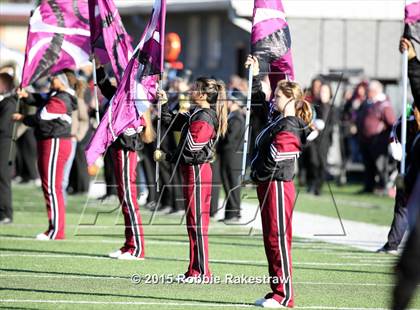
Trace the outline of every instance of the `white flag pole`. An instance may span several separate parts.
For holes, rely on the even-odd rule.
[[[159,150],[160,150],[161,142],[161,122],[162,108],[162,104],[160,100],[158,100],[158,110],[157,129],[157,144],[156,149]],[[159,169],[160,165],[158,160],[156,163],[155,177],[156,175],[156,190],[159,194],[160,190],[159,181],[160,180],[159,173]],[[159,83],[159,89],[162,89],[162,74]]]
[[[99,103],[97,87],[98,87],[97,84],[96,65],[96,61],[94,55],[95,54],[92,54],[91,58],[92,60],[93,68],[93,72],[94,90],[95,110],[96,110],[95,112],[97,124],[99,125],[100,121],[99,110]]]
[[[244,180],[246,172],[247,155],[248,151],[249,131],[250,123],[251,103],[252,95],[253,73],[253,65],[251,64],[249,68],[248,85],[247,103],[246,110],[246,122],[245,126],[244,145],[243,151],[242,166],[242,171],[241,175],[242,181]]]
[[[403,51],[402,70],[402,81],[403,93],[402,106],[401,133],[401,137],[402,155],[400,171],[401,175],[405,175],[406,156],[406,152],[407,130],[407,107],[408,85],[408,50]]]

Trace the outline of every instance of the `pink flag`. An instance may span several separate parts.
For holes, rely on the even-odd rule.
[[[124,72],[124,74],[116,92],[109,105],[106,112],[89,144],[86,149],[86,156],[88,165],[92,165],[99,156],[103,155],[109,146],[127,129],[132,128],[136,130],[143,125],[143,120],[142,115],[149,107],[151,102],[156,100],[156,92],[160,75],[163,71],[164,44],[165,38],[166,0],[155,0],[152,15],[140,41],[135,50],[133,55]]]
[[[253,55],[257,56],[262,65],[269,65],[271,89],[275,89],[278,81],[287,78],[293,81],[294,77],[294,71],[291,50],[291,37],[283,6],[281,0],[254,0],[253,24],[251,38],[251,51]]]
[[[118,83],[120,82],[124,71],[128,63],[133,51],[130,37],[126,32],[116,6],[112,0],[88,0],[89,4],[89,13],[91,36],[91,43],[93,51],[103,64],[111,63],[111,65]]]
[[[29,24],[24,67],[22,77],[22,87],[28,86],[40,78],[52,73],[60,71],[66,68],[75,68],[89,63],[90,43],[90,39],[88,7],[87,0],[42,0],[38,6],[32,11]]]
[[[420,0],[406,0],[405,13],[405,22],[404,37],[410,39],[414,46],[417,54],[417,58],[419,58],[420,52]]]

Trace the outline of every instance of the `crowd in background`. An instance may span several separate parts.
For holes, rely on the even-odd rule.
[[[306,98],[313,106],[314,118],[312,126],[317,138],[305,148],[299,162],[299,182],[312,194],[321,195],[325,180],[334,178],[329,169],[328,155],[333,142],[334,129],[338,128],[339,138],[338,146],[344,170],[349,162],[362,162],[364,166],[364,185],[363,192],[388,192],[394,180],[396,165],[390,156],[388,150],[388,142],[392,126],[396,120],[393,107],[386,95],[380,82],[364,80],[357,85],[345,90],[342,100],[333,101],[335,90],[327,79],[315,77],[306,91]],[[248,81],[234,74],[226,83],[229,103],[229,116],[228,133],[225,138],[218,143],[217,155],[212,164],[214,173],[211,212],[213,216],[221,206],[219,202],[220,190],[224,188],[227,198],[225,220],[236,220],[240,218],[240,178],[245,127],[245,110]],[[87,193],[97,169],[88,168],[84,154],[84,150],[97,124],[95,118],[95,103],[91,68],[87,68],[74,75],[77,85],[78,109],[73,116],[72,141],[76,146],[65,169],[67,177],[62,185],[66,193],[71,194]],[[155,163],[153,158],[156,143],[144,144],[138,155],[139,162],[137,175],[139,187],[139,203],[150,209],[168,213],[183,212],[183,203],[180,170],[173,164],[166,162],[160,164],[160,182],[161,192],[157,193],[155,183]],[[40,184],[36,164],[37,150],[33,128],[18,124],[17,129],[12,180],[17,183],[31,183]],[[168,108],[173,112],[192,108],[188,99],[193,73],[189,71],[168,70],[164,84],[169,96]],[[99,167],[103,166],[107,193],[100,200],[116,199],[116,188],[111,156],[105,155],[102,163],[98,163]],[[255,107],[251,114],[250,153],[257,135],[266,122],[262,113]],[[179,141],[180,134],[162,126],[162,150],[166,151],[175,148]],[[2,102],[9,96],[14,96],[15,83],[8,85],[6,78],[0,78]],[[43,79],[31,86],[34,92],[48,92],[48,79]],[[4,112],[1,116],[1,124],[9,124],[2,134],[10,140],[12,132],[4,133],[13,126]],[[107,104],[106,99],[99,93],[100,116],[104,114]],[[32,107],[20,105],[19,109],[22,114],[31,114],[35,112]],[[2,67],[3,77],[13,74],[14,70],[10,67]],[[155,126],[157,125],[157,111],[153,111]],[[11,81],[17,77],[10,76]]]

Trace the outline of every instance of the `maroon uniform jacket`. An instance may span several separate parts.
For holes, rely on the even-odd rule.
[[[217,117],[215,111],[211,109],[205,109],[197,108],[191,112],[184,113],[172,114],[168,109],[168,105],[166,104],[162,106],[162,121],[172,130],[177,131],[181,131],[181,137],[180,142],[176,150],[167,154],[167,158],[166,159],[174,163],[180,162],[181,164],[192,165],[196,165],[210,162],[214,156],[215,150],[215,145],[217,138],[216,129],[218,125]]]
[[[251,179],[257,183],[271,181],[292,181],[294,177],[295,163],[300,154],[302,147],[306,142],[306,138],[309,134],[310,130],[306,124],[299,118],[295,117],[284,117],[278,116],[276,119],[261,131],[256,140],[255,152],[251,164]]]
[[[34,115],[29,115],[24,118],[23,123],[28,126],[35,128],[35,135],[38,140],[42,140],[52,138],[56,138],[71,137],[71,124],[72,120],[71,117],[73,110],[77,110],[77,98],[67,92],[59,91],[46,96],[39,94],[29,94],[27,98],[21,99],[24,103],[38,107],[37,113]]]

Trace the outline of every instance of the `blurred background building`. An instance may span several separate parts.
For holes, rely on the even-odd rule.
[[[360,81],[376,79],[382,82],[397,114],[401,111],[401,90],[400,83],[402,58],[398,51],[399,39],[403,31],[404,0],[283,0],[292,38],[292,51],[294,59],[296,78],[304,87],[308,87],[314,77],[321,76],[332,85],[333,90],[337,89],[338,81],[343,77],[337,101],[333,104],[342,108],[346,102],[344,94],[350,92]],[[183,68],[191,70],[193,76],[208,75],[228,81],[232,75],[247,76],[243,65],[250,49],[250,36],[254,0],[167,0],[168,7],[167,24],[167,33],[172,32],[179,35],[182,46],[178,61]],[[36,1],[10,1],[0,0],[0,66],[12,61],[23,63],[28,20]],[[133,45],[137,44],[148,20],[154,0],[115,0],[126,28],[133,39]],[[334,136],[328,162],[332,166],[341,168],[339,132],[340,119],[334,123]]]
[[[334,1],[304,0],[299,1],[283,0],[292,35],[293,49],[297,79],[306,85],[312,76],[319,73],[326,73],[331,69],[362,69],[367,76],[387,80],[398,80],[400,75],[400,57],[396,49],[403,25],[404,1],[338,0]],[[179,33],[183,46],[180,58],[184,65],[198,74],[211,74],[226,79],[232,74],[244,75],[243,62],[249,50],[249,36],[253,6],[253,0],[168,0],[168,12],[167,31]],[[25,46],[28,17],[33,6],[33,1],[0,1],[0,41],[7,47],[23,51]],[[123,17],[126,27],[136,43],[143,31],[153,0],[116,0],[117,4]]]

